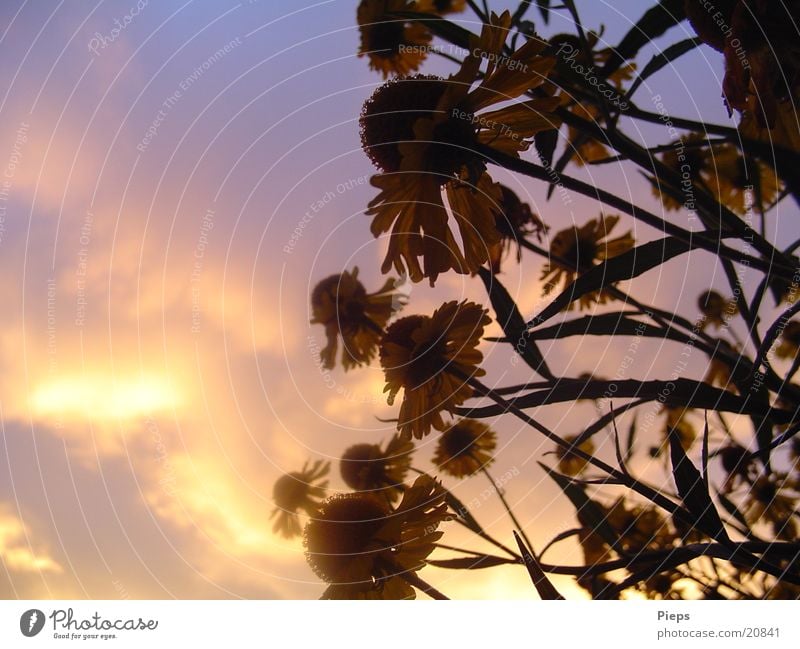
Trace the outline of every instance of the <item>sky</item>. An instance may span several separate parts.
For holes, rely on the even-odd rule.
[[[272,534],[272,484],[284,472],[298,470],[308,457],[332,460],[332,490],[343,489],[336,460],[350,443],[388,440],[396,410],[386,405],[380,367],[322,373],[314,350],[325,343],[322,328],[310,324],[309,292],[321,278],[357,266],[368,291],[380,287],[385,241],[372,238],[364,209],[376,191],[367,183],[374,170],[359,146],[358,118],[363,102],[383,80],[357,55],[356,0],[62,2],[6,0],[0,7],[0,250],[0,426],[0,596],[7,598],[317,598],[324,588],[307,565],[300,542]],[[510,475],[505,492],[536,546],[575,524],[574,515],[536,463],[553,461],[550,446],[510,418],[491,422],[500,435],[494,477]],[[732,124],[720,99],[721,63],[716,52],[704,47],[655,76],[639,92],[639,105],[651,107],[656,93],[674,114]],[[696,252],[669,263],[627,287],[645,300],[695,315],[699,291],[726,284],[707,254]],[[475,574],[426,568],[426,579],[454,598],[535,598],[525,571],[513,566]],[[588,371],[612,376],[628,343],[572,338],[544,348],[550,365],[569,377]],[[493,169],[494,178],[511,185],[555,231],[598,217],[599,207],[589,199],[549,200],[543,185]],[[428,313],[446,299],[487,300],[478,279],[448,274],[435,287],[412,285],[407,313]],[[644,9],[641,0],[580,3],[587,28],[605,27],[602,42],[615,44]],[[574,175],[608,187],[652,210],[660,210],[641,174],[623,164],[574,171]],[[540,259],[525,259],[520,267],[508,262],[501,278],[526,314],[542,308]],[[446,483],[464,500],[479,498],[476,514],[487,529],[509,542],[512,528],[496,499],[482,496],[489,485],[480,477]],[[530,378],[508,349],[483,342],[489,384],[501,386]],[[563,435],[578,432],[597,414],[592,403],[577,403],[536,412],[543,422]],[[657,377],[674,364],[674,347],[643,346],[631,375]],[[787,207],[767,225],[779,240],[795,239],[796,208]],[[634,139],[662,144],[670,141],[663,126],[622,123]],[[690,34],[684,23],[644,50],[639,61]],[[414,465],[430,470],[434,437],[419,442]],[[571,29],[565,15],[540,28],[546,36]],[[455,70],[451,62],[430,59],[424,71],[443,75]],[[573,564],[582,560],[576,547],[566,544],[553,556]],[[658,232],[627,220],[639,242],[658,237]],[[661,464],[644,462],[637,469],[657,480]],[[689,364],[694,377],[702,376],[706,361],[698,355]],[[555,583],[577,598],[581,592],[557,577]],[[475,32],[479,27],[468,13],[457,18]],[[465,540],[451,525],[447,539]],[[492,0],[495,11],[515,5]]]

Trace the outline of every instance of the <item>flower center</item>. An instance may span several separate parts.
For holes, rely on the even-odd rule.
[[[357,574],[348,574],[348,569],[353,562],[362,562],[370,556],[365,554],[369,547],[369,554],[380,552],[389,548],[370,548],[375,542],[378,531],[383,527],[390,512],[389,508],[376,499],[368,495],[356,493],[335,497],[324,504],[319,514],[308,523],[305,533],[309,562],[316,573],[324,580],[330,583],[363,579],[368,577],[360,569]]]
[[[474,434],[462,426],[455,425],[446,432],[442,438],[442,443],[447,454],[451,458],[455,458],[462,455],[469,455],[472,447],[476,440]]]
[[[341,459],[340,468],[342,476],[346,484],[355,489],[362,490],[379,487],[386,484],[385,462],[380,456],[380,449],[376,445],[366,444],[357,444],[347,449]]]
[[[420,387],[433,378],[446,366],[445,351],[446,353],[446,341],[443,337],[439,337],[433,341],[426,341],[417,345],[412,354],[408,370],[408,375],[412,389]]]
[[[392,80],[377,89],[364,105],[360,120],[362,148],[377,168],[386,173],[400,171],[403,160],[400,145],[406,144],[405,151],[409,152],[409,142],[417,148],[414,164],[420,166],[412,170],[436,174],[441,185],[466,166],[474,166],[475,127],[470,116],[462,118],[452,114],[441,114],[436,112],[439,101],[447,87],[447,80],[434,76],[417,75]],[[419,119],[429,119],[432,125],[430,132],[419,137],[413,128]]]
[[[377,23],[369,27],[368,44],[367,48],[373,56],[389,59],[396,57],[400,50],[400,45],[406,44],[405,33],[405,25],[402,21],[392,20],[385,20]]]

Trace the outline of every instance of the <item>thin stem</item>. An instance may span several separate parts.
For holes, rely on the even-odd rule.
[[[502,489],[499,487],[490,474],[486,466],[481,466],[481,471],[486,477],[498,495],[513,524],[521,534],[527,545],[530,549],[534,547],[528,538],[523,526],[519,522],[506,499]]]
[[[435,600],[449,600],[450,598],[445,595],[418,576],[416,572],[411,571],[399,573],[399,576],[411,585],[420,590]]]

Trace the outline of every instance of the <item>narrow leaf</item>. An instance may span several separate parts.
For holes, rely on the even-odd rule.
[[[690,250],[689,244],[673,237],[666,237],[634,248],[618,256],[612,258],[592,268],[578,277],[537,316],[529,323],[533,326],[538,326],[559,313],[571,303],[586,294],[598,290],[615,282],[634,278]]]
[[[694,516],[694,526],[710,536],[719,540],[728,540],[727,532],[711,499],[702,476],[686,454],[681,444],[677,430],[671,429],[669,433],[669,440],[673,470],[673,476],[677,490],[686,508]]]
[[[485,286],[498,322],[509,340],[513,342],[516,351],[532,369],[546,379],[555,380],[554,376],[548,367],[546,362],[535,341],[530,338],[525,321],[521,315],[516,304],[506,289],[491,272],[484,268],[480,268],[478,273]]]
[[[670,46],[657,55],[653,56],[633,83],[627,93],[628,97],[632,96],[641,84],[648,78],[684,54],[699,46],[702,41],[696,37],[683,40]]]
[[[500,557],[489,555],[481,555],[477,556],[438,560],[427,560],[426,563],[432,566],[448,569],[481,569],[493,567],[500,565],[511,564],[517,563],[514,559]]]
[[[540,462],[539,464],[545,471],[557,484],[573,505],[582,524],[596,533],[612,548],[618,544],[619,539],[617,534],[607,520],[606,515],[602,508],[586,494],[584,488],[575,484],[568,478],[552,470]]]
[[[524,543],[515,530],[513,534],[518,545],[527,569],[534,585],[542,600],[564,600],[565,598],[560,594],[547,577],[536,559]]]
[[[603,71],[606,76],[617,70],[626,60],[634,58],[641,48],[655,38],[663,34],[671,27],[682,21],[685,17],[684,0],[661,0],[659,4],[645,12],[639,20],[627,33],[616,48],[612,49],[612,55],[609,59]]]

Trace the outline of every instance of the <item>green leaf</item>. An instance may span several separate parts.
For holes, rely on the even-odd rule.
[[[699,530],[718,540],[727,541],[728,537],[723,524],[709,494],[705,480],[698,470],[687,456],[680,442],[680,438],[676,429],[671,429],[669,433],[669,441],[673,471],[673,476],[677,490],[686,508],[694,518],[693,525]]]
[[[552,479],[553,479],[575,508],[580,521],[583,525],[599,535],[610,547],[615,548],[619,541],[619,537],[607,520],[606,515],[602,508],[586,494],[585,489],[568,478],[552,470],[540,462],[539,464]]]
[[[619,281],[632,279],[658,266],[673,258],[689,251],[690,247],[688,243],[672,237],[666,237],[634,248],[593,267],[578,277],[539,314],[529,323],[535,328],[559,313],[572,302],[587,294]]]
[[[426,563],[432,566],[448,569],[481,569],[504,565],[517,563],[514,559],[500,557],[489,555],[476,555],[478,556],[463,557],[451,559],[435,560],[427,560]]]
[[[655,38],[663,34],[670,28],[685,19],[684,0],[661,0],[658,5],[649,9],[627,33],[616,48],[612,49],[612,55],[609,59],[603,71],[606,76],[618,69],[625,61],[634,58],[641,48]]]
[[[513,534],[518,545],[527,569],[534,585],[542,600],[564,600],[564,598],[553,585],[547,577],[533,554],[532,554],[515,530]]]
[[[702,42],[698,37],[683,40],[670,46],[658,54],[653,56],[640,73],[631,86],[627,93],[628,97],[632,96],[641,84],[652,75],[670,63],[676,60],[681,56],[699,46]]]
[[[508,340],[513,343],[515,350],[532,369],[546,379],[551,380],[555,379],[535,341],[530,338],[525,321],[521,315],[516,304],[506,289],[492,273],[484,268],[479,268],[478,273],[485,286],[498,322],[502,328]]]

